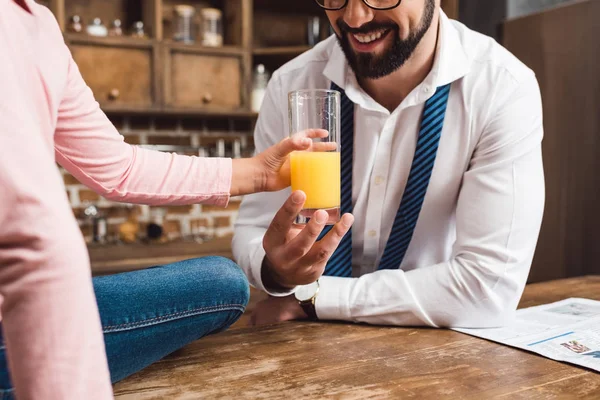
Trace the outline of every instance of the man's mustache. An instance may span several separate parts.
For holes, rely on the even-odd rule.
[[[384,23],[381,22],[371,21],[357,28],[352,28],[340,18],[335,22],[342,33],[359,34],[366,34],[374,31],[392,29],[397,30],[399,29],[398,25],[392,22],[388,22]]]

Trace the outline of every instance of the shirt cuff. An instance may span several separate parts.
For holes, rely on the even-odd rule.
[[[215,200],[215,205],[219,206],[224,208],[227,207],[230,199],[230,195],[232,180],[233,169],[232,164],[232,158],[215,158],[214,161],[217,164],[214,169],[218,172],[218,177],[216,181],[216,190],[217,196]]]
[[[353,278],[346,278],[323,276],[319,280],[319,292],[316,298],[315,306],[317,316],[319,320],[351,320],[350,303],[350,297],[351,287],[357,279]]]
[[[262,236],[260,239],[260,243],[257,247],[252,257],[251,262],[251,284],[257,289],[261,290],[274,297],[286,297],[296,292],[296,288],[289,291],[281,292],[268,290],[265,286],[262,280],[262,266],[266,253],[262,244]]]

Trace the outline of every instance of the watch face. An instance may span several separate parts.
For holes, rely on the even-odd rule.
[[[318,287],[318,282],[314,282],[308,285],[299,286],[296,291],[295,294],[296,299],[301,302],[310,300],[313,296],[314,297],[317,291]]]

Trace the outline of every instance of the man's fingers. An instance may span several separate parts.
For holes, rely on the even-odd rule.
[[[268,229],[265,235],[264,242],[265,244],[274,246],[281,245],[285,243],[288,232],[293,225],[296,217],[301,210],[306,199],[305,193],[301,191],[295,191],[286,201],[275,216]]]
[[[350,214],[345,214],[340,221],[336,224],[334,226],[327,235],[312,247],[310,251],[300,260],[302,264],[309,265],[317,265],[326,263],[336,250],[344,235],[348,232],[354,221],[354,217]]]
[[[295,260],[304,256],[312,247],[318,238],[323,229],[328,218],[328,213],[323,210],[317,210],[308,223],[296,237],[286,245],[286,253],[290,259]]]

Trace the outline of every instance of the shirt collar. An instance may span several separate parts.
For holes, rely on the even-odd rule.
[[[33,15],[32,8],[29,3],[28,0],[14,0],[16,4],[22,8],[27,12]]]
[[[440,87],[460,79],[468,74],[471,65],[458,32],[453,23],[442,10],[440,16],[440,31],[434,64],[429,76],[433,78],[431,83],[436,87]]]
[[[424,81],[407,96],[405,105],[410,106],[422,103],[434,95],[436,88],[453,82],[465,76],[470,71],[470,62],[456,28],[444,12],[440,10],[440,19],[438,40],[434,62],[432,69]],[[375,108],[375,111],[387,111],[381,106],[375,107],[364,104],[362,92],[341,48],[337,40],[324,71],[324,75],[341,88],[345,90],[350,100],[366,108]],[[424,88],[428,90],[420,90]]]

